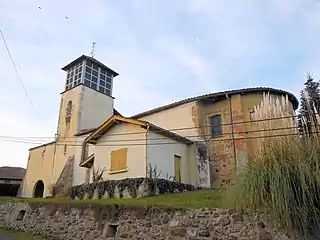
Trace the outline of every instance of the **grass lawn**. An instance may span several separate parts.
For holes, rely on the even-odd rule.
[[[16,231],[9,230],[1,228],[0,229],[0,234],[4,234],[10,236],[12,236],[18,238],[22,240],[22,239],[25,240],[43,240],[43,238],[37,236],[33,236],[27,233]]]
[[[142,198],[132,199],[113,199],[91,200],[73,200],[61,198],[37,199],[2,199],[2,201],[9,201],[20,202],[33,203],[74,204],[89,204],[106,205],[113,204],[135,206],[159,206],[177,208],[213,208],[224,207],[228,206],[222,201],[222,192],[218,190],[214,190],[201,190],[188,192],[168,194]]]

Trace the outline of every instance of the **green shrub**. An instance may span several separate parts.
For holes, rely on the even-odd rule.
[[[269,214],[271,218],[275,220],[283,227],[289,230],[295,229],[298,230],[306,237],[311,227],[320,225],[320,141],[316,136],[312,138],[300,138],[296,133],[295,123],[289,118],[285,118],[275,121],[266,121],[257,123],[258,128],[265,130],[258,133],[259,138],[255,139],[255,152],[252,156],[248,166],[242,169],[238,177],[238,183],[233,190],[235,205],[243,209],[256,210],[263,210]],[[273,102],[268,99],[264,99],[263,103],[255,109],[256,119],[265,119],[279,117],[283,116],[282,112],[283,106],[287,106],[287,101],[279,102]],[[276,128],[283,130],[279,131],[269,131]],[[269,112],[274,109],[278,109],[277,111]]]
[[[282,142],[277,140],[272,142],[265,150],[264,155],[256,156],[256,158],[240,175],[235,197],[236,205],[242,208],[257,209],[264,209],[285,228],[289,229],[296,227],[305,234],[311,226],[319,225],[320,221],[320,210],[319,206],[320,202],[320,169],[319,165],[320,153],[320,145],[309,142],[302,143],[291,140]]]

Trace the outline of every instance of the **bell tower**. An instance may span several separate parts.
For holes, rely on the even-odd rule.
[[[66,81],[64,90],[61,94],[61,100],[59,117],[57,133],[59,138],[72,138],[75,134],[81,130],[96,128],[106,120],[113,115],[114,103],[114,98],[112,97],[113,81],[114,77],[119,76],[116,72],[94,58],[84,55],[82,55],[61,69],[66,72]]]
[[[61,94],[61,98],[55,147],[53,174],[53,179],[57,179],[68,160],[76,156],[77,149],[81,148],[81,141],[74,135],[80,131],[85,130],[95,129],[114,114],[114,98],[112,97],[113,81],[118,74],[94,58],[84,55],[82,55],[61,69],[66,72],[66,80],[64,90]]]

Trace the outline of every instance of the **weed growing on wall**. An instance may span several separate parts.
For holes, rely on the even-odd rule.
[[[265,94],[260,105],[255,107],[254,120],[278,118],[282,119],[256,122],[258,130],[266,130],[258,132],[259,138],[255,139],[255,144],[256,150],[248,166],[239,174],[238,183],[233,191],[236,206],[245,209],[255,210],[260,209],[264,210],[283,227],[290,229],[298,229],[305,237],[313,226],[319,226],[320,220],[320,143],[319,138],[313,138],[301,139],[297,132],[296,121],[292,118],[281,118],[288,116],[289,104],[288,99],[284,97],[280,98],[273,98],[269,95]],[[279,129],[270,131],[270,129]]]

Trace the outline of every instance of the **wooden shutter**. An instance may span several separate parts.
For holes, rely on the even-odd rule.
[[[117,155],[117,151],[112,151],[111,154],[111,160],[110,167],[110,171],[116,171],[118,168],[118,162]]]
[[[127,149],[125,148],[121,149],[119,149],[118,152],[118,170],[122,170],[127,168]]]
[[[174,174],[175,181],[180,182],[181,180],[181,168],[180,170],[181,162],[181,157],[176,155],[174,155],[174,172],[175,176]]]
[[[125,148],[121,149],[115,150],[111,152],[111,156],[110,171],[117,171],[122,170],[127,168],[127,148]]]

